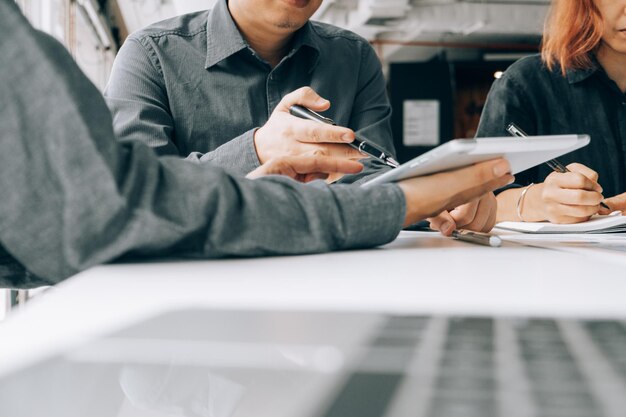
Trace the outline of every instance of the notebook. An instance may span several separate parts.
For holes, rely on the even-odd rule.
[[[567,233],[621,233],[626,232],[626,216],[622,215],[617,211],[609,215],[596,215],[586,222],[570,224],[556,224],[548,222],[512,222],[510,221],[497,223],[495,228],[526,233],[556,233],[560,234]]]

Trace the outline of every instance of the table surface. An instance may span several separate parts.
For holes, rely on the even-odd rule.
[[[567,251],[526,246],[508,242],[499,248],[484,247],[425,232],[403,232],[394,242],[380,248],[304,256],[219,260],[173,261],[98,266],[73,277],[34,300],[0,325],[0,340],[11,340],[0,344],[0,374],[59,353],[85,342],[165,312],[185,309],[352,312],[373,312],[400,314],[599,318],[626,318],[626,252],[574,246]]]

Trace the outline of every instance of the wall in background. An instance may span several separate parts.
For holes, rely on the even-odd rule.
[[[479,50],[474,50],[461,53],[440,53],[432,60],[425,62],[403,63],[392,63],[388,72],[389,92],[393,112],[391,120],[395,147],[399,161],[404,162],[432,149],[438,145],[454,138],[474,138],[488,93],[493,82],[519,57],[533,52],[521,53],[485,53]]]
[[[116,52],[116,45],[112,45],[108,48],[104,47],[97,34],[94,22],[90,21],[85,9],[75,0],[18,0],[17,2],[26,16],[35,27],[52,35],[66,46],[81,68],[98,88],[102,90],[106,84]],[[96,9],[99,3],[93,2]]]
[[[391,64],[388,75],[389,83],[389,92],[392,108],[392,129],[397,156],[400,162],[404,162],[451,139],[453,134],[453,95],[450,64],[444,59],[437,58],[427,62]]]

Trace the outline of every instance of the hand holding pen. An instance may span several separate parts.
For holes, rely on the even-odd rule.
[[[602,187],[597,183],[598,177],[597,173],[584,165],[575,163],[567,167],[557,160],[553,159],[545,163],[555,172],[547,176],[543,183],[529,186],[522,191],[517,205],[518,217],[525,221],[535,221],[548,220],[554,223],[575,223],[585,221],[598,212],[598,205],[608,209],[607,205],[603,202]],[[511,135],[523,138],[528,136],[521,129],[511,122],[506,129]],[[532,191],[539,200],[537,204],[532,204],[529,197]],[[526,213],[522,214],[524,208]]]
[[[360,152],[364,155],[377,159],[394,168],[398,167],[399,163],[393,159],[389,153],[372,142],[361,137],[356,137],[354,141],[350,142],[349,145]],[[297,117],[313,121],[324,124],[336,126],[335,122],[331,119],[325,117],[312,110],[300,105],[292,105],[289,110],[291,114]]]
[[[279,103],[266,123],[254,133],[254,144],[259,161],[263,164],[270,160],[285,156],[310,155],[321,155],[356,160],[362,159],[363,155],[357,150],[347,145],[356,139],[353,131],[347,128],[328,124],[315,124],[293,117],[289,112],[289,108],[294,105],[302,105],[318,111],[324,111],[330,107],[330,103],[322,98],[309,87],[303,87],[285,96]]]

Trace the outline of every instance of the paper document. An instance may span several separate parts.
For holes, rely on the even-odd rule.
[[[610,215],[598,215],[594,216],[588,221],[580,223],[570,224],[555,224],[548,222],[503,222],[497,223],[495,227],[500,229],[516,231],[526,233],[613,233],[626,232],[626,217],[617,212]]]

